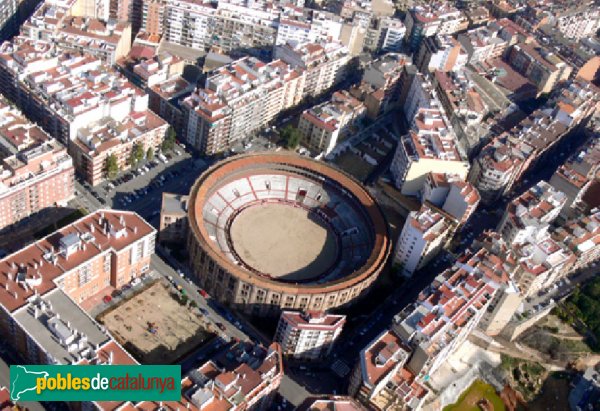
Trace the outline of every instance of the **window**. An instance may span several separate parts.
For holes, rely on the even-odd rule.
[[[89,263],[84,265],[79,269],[79,274],[78,278],[79,282],[79,286],[82,286],[86,284],[90,281],[92,276],[90,268],[90,264]]]

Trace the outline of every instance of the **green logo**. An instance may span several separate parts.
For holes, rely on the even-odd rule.
[[[12,401],[179,401],[181,396],[181,367],[177,365],[10,365],[10,395]]]

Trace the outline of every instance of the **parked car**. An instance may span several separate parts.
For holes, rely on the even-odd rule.
[[[131,281],[131,285],[134,286],[134,287],[139,285],[140,283],[141,285],[141,279],[139,278],[135,278]]]
[[[209,297],[209,295],[204,289],[200,288],[199,290],[198,288],[198,291],[202,297],[207,298]]]
[[[112,292],[112,297],[118,297],[122,295],[122,291],[121,291],[117,289]]]
[[[218,322],[217,321],[216,325],[221,331],[225,331],[226,329],[226,328],[222,323]]]
[[[110,303],[112,301],[112,297],[109,295],[107,295],[103,297],[103,302],[106,303]]]

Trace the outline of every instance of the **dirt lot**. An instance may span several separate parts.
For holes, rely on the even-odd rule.
[[[306,280],[320,275],[335,263],[338,253],[335,235],[320,222],[310,217],[306,210],[287,205],[273,204],[247,208],[233,222],[230,233],[235,250],[245,263],[261,272],[277,277],[289,280]]]
[[[151,364],[170,364],[209,339],[212,335],[204,328],[203,321],[191,309],[180,304],[169,292],[162,283],[157,282],[145,290],[98,317],[98,321],[104,324],[114,337],[120,343],[142,363]]]

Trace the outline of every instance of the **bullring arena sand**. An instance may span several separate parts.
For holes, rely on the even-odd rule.
[[[119,343],[123,345],[143,364],[168,364],[172,363],[209,339],[211,335],[204,327],[201,319],[189,308],[182,305],[172,297],[162,283],[157,282],[145,290],[98,317]],[[153,335],[148,329],[148,322],[153,322],[157,332]]]
[[[234,220],[230,228],[230,235],[235,251],[246,264],[258,271],[280,279],[291,281],[301,281],[310,279],[318,276],[334,265],[338,256],[338,249],[335,235],[325,224],[311,217],[305,209],[282,204],[266,204],[258,206],[254,206],[242,211]]]

